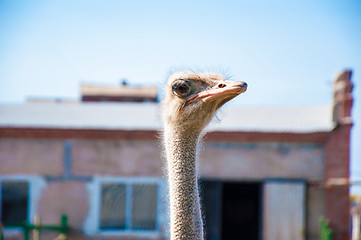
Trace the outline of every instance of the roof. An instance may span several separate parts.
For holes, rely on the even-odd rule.
[[[23,104],[0,104],[0,127],[29,127],[52,128],[95,129],[141,130],[161,130],[160,104],[154,103],[55,103],[25,103]],[[235,131],[258,132],[282,132],[303,133],[331,131],[334,127],[332,120],[331,106],[302,107],[247,107],[225,106],[218,113],[208,128],[209,131]]]

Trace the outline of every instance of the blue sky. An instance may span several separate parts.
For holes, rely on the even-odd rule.
[[[232,75],[232,79],[246,81],[250,88],[242,98],[235,99],[232,104],[242,106],[303,106],[332,104],[332,80],[342,69],[352,69],[354,73],[352,79],[355,85],[354,92],[355,99],[353,111],[354,126],[352,140],[352,177],[361,179],[361,128],[357,125],[361,124],[361,87],[361,1],[338,1],[183,1],[178,1],[62,0],[47,1],[43,0],[24,1],[18,0],[0,0],[0,103],[24,102],[27,97],[58,97],[78,100],[80,82],[93,82],[115,85],[125,77],[131,85],[156,85],[161,88],[170,70],[188,67],[222,70]],[[361,194],[361,190],[353,189]]]

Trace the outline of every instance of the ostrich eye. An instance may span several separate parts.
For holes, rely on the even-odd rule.
[[[187,96],[190,91],[190,87],[188,83],[186,81],[182,80],[179,80],[175,81],[172,87],[173,93],[181,97]]]

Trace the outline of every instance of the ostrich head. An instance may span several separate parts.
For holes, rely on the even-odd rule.
[[[244,82],[228,81],[224,76],[217,74],[211,73],[178,72],[171,75],[168,80],[166,85],[165,98],[163,101],[163,121],[165,121],[166,125],[170,125],[179,129],[185,129],[202,130],[209,122],[217,110],[224,104],[238,95],[246,91],[248,85]]]

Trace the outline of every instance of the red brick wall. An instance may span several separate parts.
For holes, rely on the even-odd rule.
[[[351,81],[352,72],[348,69],[337,76],[334,83],[333,106],[333,120],[336,124],[336,128],[332,132],[326,143],[325,164],[325,172],[326,182],[333,178],[342,179],[347,183],[349,178],[350,143],[350,133],[352,125],[351,114],[353,100],[352,93],[353,85]],[[326,215],[330,222],[334,240],[350,240],[350,208],[349,185],[345,184],[346,185],[328,185],[326,189]]]
[[[343,185],[341,186],[330,186],[326,188],[326,216],[330,222],[334,235],[334,240],[350,240],[350,210],[349,185]],[[327,180],[331,178],[342,178],[349,179],[349,153],[350,125],[342,125],[334,130],[326,144],[325,163],[326,170],[325,174]]]

